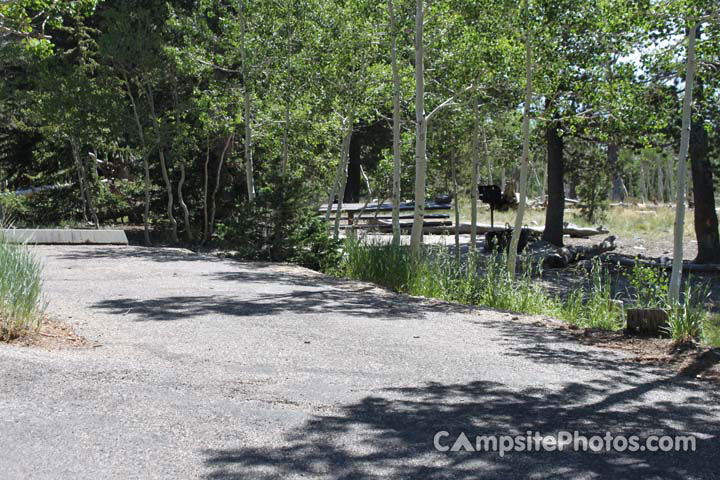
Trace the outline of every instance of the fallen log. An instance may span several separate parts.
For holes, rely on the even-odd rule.
[[[602,227],[581,227],[569,224],[563,228],[563,234],[578,238],[588,238],[595,235],[608,234],[610,231]],[[500,232],[506,230],[507,226],[491,226],[488,224],[477,224],[477,234],[485,234],[491,232]],[[461,223],[459,229],[459,234],[470,234],[471,228],[471,223]],[[533,232],[542,233],[546,227],[542,226],[528,226],[527,228]]]
[[[617,254],[612,254],[604,257],[602,261],[628,267],[633,267],[637,265],[660,269],[671,270],[672,266],[671,258],[664,262],[656,260],[639,258],[640,257],[629,257]],[[683,271],[701,273],[720,273],[720,264],[698,264],[687,262],[683,262]]]
[[[575,263],[582,260],[589,260],[603,253],[614,250],[616,247],[615,243],[616,237],[610,236],[599,244],[591,246],[569,246],[560,248],[553,252],[545,255],[542,261],[543,268],[564,268],[571,264]]]

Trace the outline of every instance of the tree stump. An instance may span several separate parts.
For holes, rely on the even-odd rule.
[[[669,319],[667,312],[661,309],[653,308],[636,308],[626,310],[626,329],[627,333],[632,334],[648,336],[668,336],[666,329]]]

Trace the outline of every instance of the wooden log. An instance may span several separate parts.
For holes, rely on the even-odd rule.
[[[364,221],[371,220],[392,220],[392,215],[381,214],[376,216],[371,213],[369,214],[366,213],[360,217],[356,216],[355,219]],[[449,219],[451,215],[447,214],[425,214],[423,219]],[[414,218],[414,214],[402,214],[398,217],[405,220]]]
[[[583,238],[588,238],[596,235],[607,234],[610,232],[603,227],[580,227],[569,224],[564,227],[563,233],[572,237]],[[497,225],[492,227],[488,224],[477,224],[477,233],[484,234],[490,232],[497,232],[505,230],[507,228],[502,225]],[[462,223],[460,226],[460,234],[469,234],[471,229],[471,223]],[[528,226],[527,228],[534,232],[541,233],[544,231],[544,226]]]
[[[616,237],[610,236],[599,244],[591,246],[569,246],[558,249],[554,252],[546,255],[542,262],[543,268],[564,268],[573,263],[583,260],[589,260],[603,253],[614,250],[616,247],[615,243]]]
[[[620,255],[608,255],[603,260],[609,263],[612,263],[628,267],[633,267],[637,264],[638,265],[654,268],[670,270],[672,266],[670,262],[662,262],[654,260],[635,257],[628,257]],[[706,264],[684,263],[683,266],[683,271],[701,273],[720,273],[720,264]]]

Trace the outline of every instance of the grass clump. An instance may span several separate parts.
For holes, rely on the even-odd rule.
[[[720,347],[720,315],[714,314],[708,316],[703,326],[703,338],[704,342],[711,346],[716,347]]]
[[[708,291],[698,287],[693,288],[688,281],[685,288],[684,297],[678,304],[670,305],[667,309],[669,318],[667,332],[674,341],[679,342],[685,342],[703,338],[706,325],[710,319],[710,315],[705,308],[705,302],[709,295]]]
[[[506,260],[503,256],[491,257],[471,253],[463,260],[458,260],[442,248],[426,248],[421,254],[413,256],[408,247],[384,244],[365,244],[348,240],[340,273],[346,277],[375,283],[399,292],[449,301],[527,314],[556,314],[577,324],[600,324],[600,304],[589,304],[581,299],[575,301],[571,308],[566,308],[563,302],[548,295],[533,277],[541,273],[538,267],[527,262],[521,265],[515,280],[511,279],[506,268]],[[588,313],[588,305],[596,311]]]
[[[29,330],[37,329],[40,325],[44,308],[41,297],[41,291],[42,285],[40,264],[24,246],[9,243],[0,232],[0,340],[9,340],[18,336]]]
[[[568,323],[580,327],[615,331],[623,327],[623,312],[622,303],[618,301],[613,294],[610,275],[599,262],[594,262],[589,275],[588,287],[575,289],[564,301],[559,299],[556,302],[558,311],[557,316]]]
[[[551,302],[539,285],[531,280],[530,268],[525,268],[515,281],[510,280],[502,258],[487,259],[477,254],[471,254],[463,261],[458,261],[442,247],[427,248],[419,255],[412,255],[409,247],[389,244],[365,244],[348,239],[345,249],[345,254],[339,273],[349,278],[372,282],[399,292],[456,302],[524,313],[541,313],[547,310]]]

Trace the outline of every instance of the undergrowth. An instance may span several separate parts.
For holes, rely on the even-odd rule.
[[[527,314],[544,314],[555,317],[578,327],[616,331],[624,327],[624,307],[659,308],[668,312],[669,322],[667,333],[676,341],[703,338],[710,344],[720,345],[720,319],[708,315],[704,308],[707,292],[701,288],[686,286],[682,302],[672,307],[667,301],[668,279],[665,271],[637,265],[626,274],[629,287],[623,303],[613,291],[610,272],[599,262],[594,262],[580,285],[564,298],[548,294],[537,279],[542,273],[539,266],[524,260],[519,267],[516,279],[511,279],[506,268],[506,260],[503,256],[491,257],[472,252],[459,261],[444,248],[427,246],[419,255],[412,255],[409,247],[382,243],[370,244],[347,240],[338,274],[346,277],[375,283],[398,292],[455,302]]]

